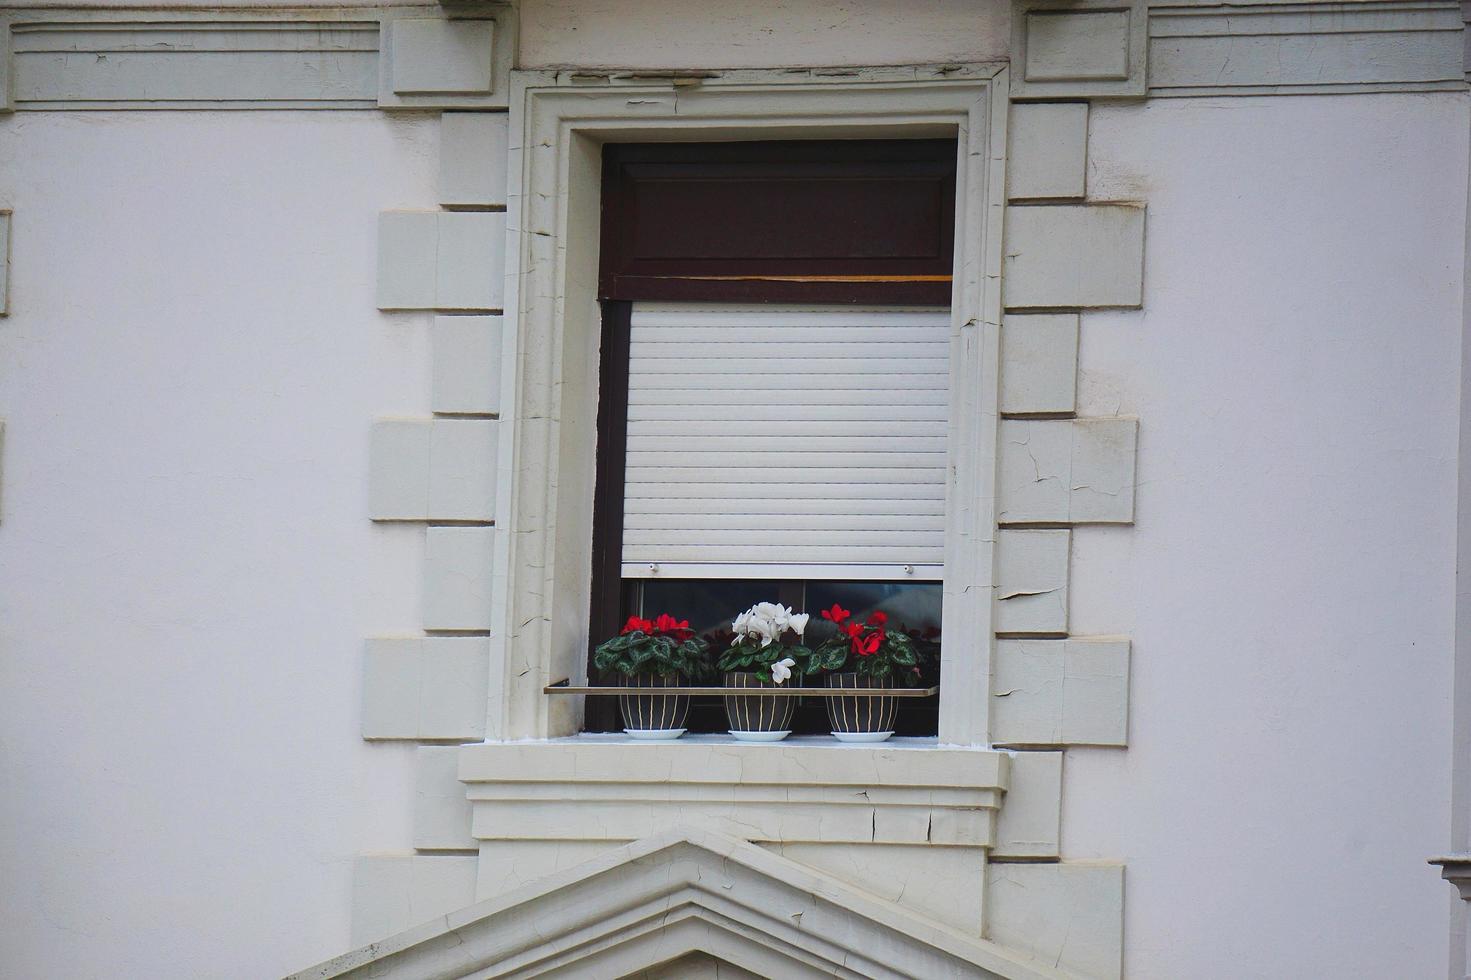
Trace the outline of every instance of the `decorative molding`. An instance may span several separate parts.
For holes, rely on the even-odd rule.
[[[514,6],[475,6],[475,17],[426,17],[422,8],[413,12],[419,15],[386,17],[383,24],[378,105],[385,109],[502,109],[507,106],[509,70],[514,60],[515,16]]]
[[[1147,18],[1144,0],[1014,0],[1011,60],[1018,70],[1012,84],[1014,98],[1040,98],[1139,97],[1145,95],[1147,46],[1146,42]]]
[[[164,10],[63,7],[7,8],[0,12],[0,80],[0,111],[43,109],[505,109],[517,26],[514,4],[478,3],[439,18],[424,7],[322,7],[267,10],[248,7]],[[1064,99],[1463,90],[1466,86],[1462,15],[1455,0],[1360,0],[1356,2],[1196,4],[1184,0],[1145,7],[1144,0],[1017,0],[1013,9],[1013,92],[1018,98]]]
[[[13,105],[16,110],[151,108],[371,108],[377,103],[379,20],[348,20],[338,10],[292,16],[231,10],[185,19],[187,15],[154,13],[145,18],[133,13],[93,11],[15,11],[11,22]]]
[[[426,976],[629,976],[698,950],[758,976],[804,978],[885,976],[1007,978],[1011,980],[1063,980],[1067,975],[1042,958],[1017,954],[990,941],[971,936],[743,840],[691,828],[675,828],[653,838],[610,850],[537,882],[302,971],[288,980],[323,980],[334,977],[416,980]],[[1082,931],[1072,944],[1090,952],[1096,947],[1092,936]],[[1108,910],[1077,910],[1079,921],[1107,917]]]
[[[995,812],[1007,785],[1010,757],[994,751],[937,746],[930,740],[907,740],[859,750],[826,740],[789,740],[773,745],[746,745],[721,736],[687,737],[678,743],[639,745],[620,738],[584,736],[578,739],[470,745],[460,749],[460,777],[474,806],[473,835],[480,840],[633,840],[648,837],[673,824],[691,824],[756,842],[939,845],[986,848],[993,844]]]
[[[993,735],[996,744],[1009,746],[1126,745],[1127,733],[1130,642],[1123,638],[1071,638],[1064,640],[1008,640],[998,641],[993,686]]]
[[[0,83],[0,111],[72,109],[427,109],[440,108],[503,109],[507,103],[509,70],[514,58],[515,12],[511,5],[477,4],[474,20],[428,16],[428,7],[331,7],[266,10],[246,7],[175,11],[95,8],[8,8],[0,12],[0,70]]]
[[[1427,863],[1441,867],[1441,877],[1456,887],[1459,897],[1464,901],[1471,902],[1471,852],[1429,858]]]
[[[1359,92],[1465,90],[1462,16],[1455,0],[1373,2],[1161,5],[1149,9],[1149,97],[1355,93]]]

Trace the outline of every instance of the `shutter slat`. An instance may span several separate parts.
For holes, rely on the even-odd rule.
[[[742,406],[742,418],[733,420],[728,405],[665,405],[643,404],[629,406],[629,427],[642,422],[700,422],[719,421],[748,428],[774,421],[793,422],[793,401],[785,404],[747,404]],[[800,424],[817,424],[823,422],[856,423],[882,423],[903,421],[946,422],[947,408],[942,404],[873,405],[803,404],[800,411]]]
[[[804,520],[810,515],[825,517],[833,513],[836,498],[799,498],[780,496],[769,498],[729,499],[722,501],[722,514],[712,515],[706,499],[695,499],[644,497],[628,499],[625,503],[625,526],[641,526],[641,519],[655,516],[672,520],[688,515],[702,516],[714,523],[727,517],[771,518],[776,517]],[[842,498],[844,514],[889,516],[894,514],[943,516],[943,499],[870,499]]]
[[[710,309],[636,303],[632,314],[623,539],[625,574],[652,574],[665,564],[699,568],[702,575],[768,576],[783,568],[793,577],[806,577],[804,566],[842,569],[849,576],[893,578],[909,565],[933,579],[943,557],[950,329],[948,312],[724,307]]]
[[[653,364],[663,360],[714,360],[728,363],[742,361],[779,361],[797,358],[815,358],[843,362],[855,359],[894,356],[937,359],[943,362],[948,359],[948,339],[943,335],[924,341],[901,334],[872,339],[856,338],[850,341],[817,342],[779,342],[765,339],[754,341],[719,334],[717,339],[690,342],[648,341],[642,344],[648,358]]]
[[[849,408],[876,404],[875,386],[844,389],[833,388],[823,389],[771,389],[771,393],[758,396],[751,392],[737,389],[686,388],[676,389],[662,386],[654,388],[630,388],[629,405],[709,406],[714,405],[731,408],[741,408],[754,401],[780,405],[785,408],[825,405]],[[948,380],[939,379],[940,386],[908,387],[885,391],[882,403],[900,406],[937,406],[943,410],[948,404]]]
[[[890,500],[898,502],[925,500],[944,501],[943,485],[918,482],[890,483],[873,482],[866,485],[864,497],[854,498],[849,485],[840,483],[805,483],[779,482],[735,484],[717,481],[693,483],[688,481],[671,482],[643,481],[628,484],[625,502],[625,510],[633,502],[644,500],[664,500],[671,508],[678,502],[686,502],[689,508],[717,513],[726,505],[718,503],[705,503],[710,497],[729,502],[732,507],[736,502],[767,500],[815,500],[838,501],[856,499]],[[896,512],[906,512],[901,505]]]
[[[644,481],[674,483],[686,481],[702,483],[709,482],[726,482],[736,477],[746,480],[753,488],[770,483],[804,483],[825,485],[833,489],[835,499],[847,493],[868,492],[859,489],[873,483],[899,483],[943,480],[944,467],[829,467],[821,470],[808,467],[777,467],[747,468],[737,473],[728,468],[696,466],[628,467],[626,474],[627,482]]]
[[[640,361],[637,374],[631,374],[630,383],[647,375],[656,376],[647,379],[648,384],[669,383],[668,375],[705,380],[712,377],[740,380],[743,389],[756,381],[775,381],[779,389],[784,390],[791,384],[811,384],[809,379],[828,378],[849,379],[849,384],[873,382],[865,376],[877,374],[891,376],[900,367],[905,373],[900,378],[948,377],[948,361],[940,358],[875,357],[870,351],[867,357],[820,358],[807,355],[780,357],[737,355],[725,358],[709,357],[692,358],[652,357]]]
[[[898,420],[796,420],[788,418],[765,420],[755,424],[748,420],[709,419],[694,421],[673,419],[629,421],[629,434],[652,437],[671,436],[681,437],[698,436],[704,441],[734,438],[747,439],[822,438],[826,439],[896,437],[934,438],[935,426],[924,421]]]
[[[660,540],[661,534],[651,532],[708,530],[772,532],[779,531],[812,532],[827,531],[860,532],[871,530],[875,523],[873,516],[852,512],[833,513],[830,506],[824,513],[735,513],[715,514],[654,512],[625,514],[625,541]],[[938,528],[943,530],[943,514],[896,514],[891,512],[882,515],[883,528],[899,531],[932,531]]]

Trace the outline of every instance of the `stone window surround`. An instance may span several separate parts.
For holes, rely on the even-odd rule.
[[[951,358],[959,382],[952,384],[944,594],[947,637],[938,740],[942,744],[987,745],[989,686],[994,645],[991,608],[994,546],[1002,209],[1008,84],[1005,64],[986,64],[928,69],[724,72],[717,78],[512,72],[503,389],[510,394],[509,431],[499,447],[500,486],[496,512],[510,515],[509,531],[497,533],[488,740],[557,738],[578,732],[582,713],[577,699],[548,697],[541,688],[565,677],[580,683],[586,671],[599,317],[596,292],[601,146],[604,142],[792,138],[872,138],[956,136],[960,141]]]

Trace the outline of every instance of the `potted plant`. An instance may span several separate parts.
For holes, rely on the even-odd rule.
[[[889,628],[887,614],[877,610],[861,622],[853,618],[850,611],[835,603],[831,608],[821,612],[822,618],[834,623],[835,633],[816,648],[815,657],[824,663],[833,663],[827,676],[827,686],[838,688],[892,688],[897,676],[912,684],[919,675],[920,653],[911,637],[902,631]],[[891,696],[852,696],[828,697],[827,706],[833,736],[842,741],[863,742],[883,741],[893,735],[898,699]]]
[[[724,673],[724,686],[729,689],[769,688],[786,684],[795,676],[799,677],[814,670],[812,651],[801,643],[809,617],[778,603],[761,602],[736,617],[731,627],[735,635],[731,645],[719,657],[716,667]],[[724,699],[730,734],[742,741],[778,741],[789,735],[797,698],[793,696],[756,696],[726,695]]]
[[[708,671],[708,643],[695,635],[687,620],[677,620],[666,613],[651,621],[635,616],[629,618],[618,636],[599,644],[594,651],[593,663],[602,672],[623,675],[625,686],[654,688],[681,687],[690,681],[702,678]],[[632,737],[644,739],[675,739],[684,734],[689,707],[689,696],[685,694],[623,694],[618,696],[626,733]]]

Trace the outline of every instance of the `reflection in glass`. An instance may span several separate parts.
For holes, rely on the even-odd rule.
[[[866,581],[852,582],[811,581],[806,584],[806,609],[815,617],[809,629],[813,643],[819,643],[832,635],[833,625],[820,617],[820,611],[837,604],[860,619],[865,619],[875,611],[882,611],[888,616],[891,627],[901,630],[917,640],[938,641],[941,627],[941,584],[936,582],[892,583]]]

